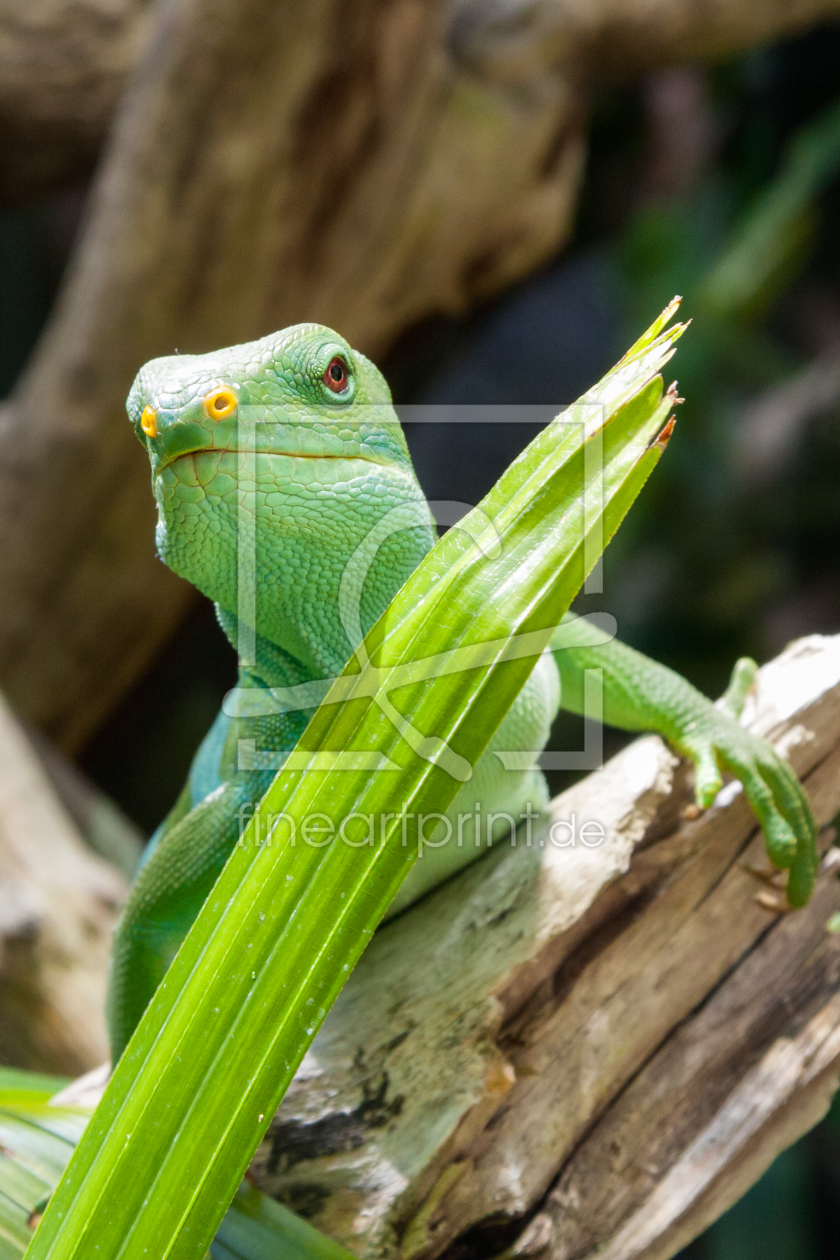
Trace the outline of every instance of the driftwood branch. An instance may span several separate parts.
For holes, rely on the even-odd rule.
[[[506,82],[532,82],[554,68],[575,66],[575,80],[584,72],[589,83],[632,74],[654,65],[693,58],[731,55],[741,49],[777,38],[839,13],[837,0],[750,0],[721,0],[700,6],[684,0],[649,0],[644,5],[621,0],[592,0],[587,4],[558,1],[464,0],[441,8],[443,41],[457,60],[483,76]],[[149,0],[43,0],[25,7],[16,0],[0,0],[0,137],[4,158],[0,173],[0,200],[17,201],[40,195],[90,172],[128,75],[139,58],[149,24]]]
[[[802,640],[761,671],[750,724],[786,751],[805,780],[827,850],[814,899],[804,911],[786,914],[771,910],[779,891],[756,878],[765,866],[761,836],[740,792],[727,787],[712,810],[692,821],[688,775],[657,737],[641,739],[552,804],[552,821],[600,820],[607,836],[600,847],[554,847],[547,828],[497,850],[377,934],[325,1023],[251,1166],[256,1182],[361,1255],[426,1260],[441,1255],[543,1255],[552,1260],[666,1260],[741,1195],[778,1153],[824,1114],[840,1075],[840,938],[826,933],[826,921],[840,906],[837,857],[829,824],[840,808],[840,638]]]
[[[461,58],[484,75],[502,82],[525,81],[558,66],[582,66],[588,82],[596,84],[611,79],[623,79],[652,67],[697,59],[717,59],[761,43],[768,42],[839,14],[840,6],[835,0],[798,0],[793,3],[717,0],[698,5],[691,0],[646,0],[642,3],[629,3],[625,0],[462,0],[454,5],[451,42]]]
[[[148,838],[137,825],[68,758],[56,748],[36,728],[24,727],[23,731],[54,792],[87,846],[113,866],[129,881],[134,877],[141,854]]]
[[[108,1054],[103,1012],[106,968],[113,924],[127,889],[121,875],[89,849],[55,791],[37,755],[5,703],[0,698],[0,1062],[38,1070],[72,1074],[93,1067]],[[114,813],[103,815],[96,795],[64,769],[64,791],[74,794],[80,810],[101,840],[106,834],[125,849],[131,844],[131,832]]]
[[[24,5],[18,0],[0,0],[0,145],[4,158],[0,166],[0,200],[8,202],[27,200],[90,174],[128,73],[138,56],[146,26],[147,6],[144,0],[39,0]]]
[[[587,86],[610,63],[605,47],[635,49],[630,65],[757,40],[840,11],[840,0],[757,0],[697,6],[684,1],[448,5],[439,0],[366,0],[350,7],[332,0],[266,4],[265,0],[160,0],[149,9],[139,0],[42,0],[26,9],[7,0],[0,10],[0,135],[7,134],[5,174],[15,151],[46,171],[86,162],[129,64],[134,63],[113,125],[80,243],[58,308],[21,386],[0,417],[0,680],[16,709],[69,749],[84,741],[172,632],[193,596],[154,557],[147,467],[122,413],[126,391],[141,362],[160,353],[212,350],[306,318],[333,324],[363,350],[379,354],[403,328],[435,312],[459,312],[532,270],[560,247],[568,233],[582,174]]]

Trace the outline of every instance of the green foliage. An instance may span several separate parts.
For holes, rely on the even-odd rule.
[[[664,331],[672,305],[594,390],[539,435],[474,512],[442,539],[401,590],[328,694],[298,743],[298,758],[336,751],[380,755],[396,770],[281,770],[260,808],[262,827],[272,817],[276,844],[259,844],[256,819],[242,837],[130,1043],[27,1252],[32,1260],[80,1256],[201,1258],[298,1064],[417,854],[416,816],[444,811],[526,679],[574,595],[639,492],[664,448],[663,428],[673,402],[658,376],[682,327]],[[317,848],[293,843],[305,817],[320,812],[345,820],[356,814],[381,816],[380,843],[361,848],[335,842]]]
[[[795,441],[778,471],[751,480],[744,470],[743,415],[756,395],[779,386],[803,366],[797,351],[769,320],[811,244],[802,224],[818,222],[820,193],[840,171],[840,106],[834,104],[794,136],[772,177],[743,195],[744,155],[733,166],[721,161],[687,195],[641,204],[612,243],[611,256],[624,294],[628,328],[640,328],[673,290],[682,291],[693,316],[692,335],[680,356],[680,387],[687,400],[669,460],[669,476],[658,481],[605,561],[605,584],[624,639],[677,669],[710,695],[723,687],[733,658],[746,654],[764,660],[784,646],[772,618],[783,613],[797,588],[808,584],[810,569],[831,570],[833,562],[817,550],[840,521],[836,491],[838,448],[829,431],[801,426],[807,441]]]
[[[703,283],[700,294],[703,305],[725,317],[758,311],[765,308],[796,269],[812,236],[815,220],[815,198],[836,175],[840,166],[840,101],[836,103],[798,132],[791,144],[779,173],[758,196],[740,224],[734,238]]]
[[[1,1069],[0,1078],[0,1260],[17,1260],[24,1255],[35,1228],[91,1116],[85,1108],[49,1104],[49,1098],[70,1082],[33,1073]],[[351,1260],[350,1255],[295,1215],[247,1184],[241,1185],[210,1249],[211,1260],[276,1260],[281,1254],[284,1260]]]

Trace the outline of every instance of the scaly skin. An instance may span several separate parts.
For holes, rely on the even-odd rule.
[[[250,695],[333,677],[432,545],[436,535],[384,380],[375,367],[328,328],[302,324],[253,343],[202,356],[179,356],[152,361],[141,370],[128,398],[128,413],[149,455],[159,516],[156,538],[160,558],[214,601],[223,630],[237,647],[239,616],[249,617],[251,648],[240,667],[239,686]],[[805,795],[794,774],[766,742],[745,732],[736,717],[752,668],[741,663],[728,709],[715,707],[680,676],[577,620],[575,646],[567,646],[571,626],[564,622],[449,811],[452,818],[475,809],[519,814],[543,806],[548,794],[536,762],[559,706],[583,711],[583,670],[594,667],[603,671],[605,721],[625,729],[658,731],[695,764],[697,803],[708,807],[721,785],[722,769],[739,777],[766,836],[771,860],[791,870],[788,888],[793,905],[808,900],[816,868],[815,827]],[[153,839],[116,932],[109,992],[109,1026],[115,1063],[255,806],[309,719],[312,709],[253,716],[219,716],[198,752],[181,797]],[[390,910],[394,914],[483,851],[467,827],[462,842],[424,851]],[[379,545],[368,571],[360,559],[362,543],[389,512],[400,527]],[[493,749],[533,751],[524,769],[504,770]],[[347,595],[357,566],[356,617],[347,615]],[[250,550],[252,569],[241,559]]]

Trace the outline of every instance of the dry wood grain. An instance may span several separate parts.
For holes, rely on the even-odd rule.
[[[113,925],[127,890],[117,870],[91,853],[59,800],[38,758],[5,702],[0,697],[0,1063],[71,1075],[100,1063],[108,1051],[104,1019],[105,975]]]
[[[773,40],[840,13],[836,0],[713,0],[700,4],[690,0],[566,0],[460,0],[454,6],[452,41],[462,58],[474,65],[478,72],[502,82],[522,81],[573,61],[586,68],[587,80],[597,82],[625,78],[650,67],[697,59],[714,59],[729,56],[744,48]]]
[[[794,31],[840,12],[837,0],[720,0],[699,6],[684,0],[653,0],[633,5],[626,0],[540,1],[461,0],[448,6],[443,26],[449,51],[477,74],[502,81],[531,82],[553,67],[576,64],[591,82],[632,74],[656,64],[692,58],[722,56]],[[131,67],[139,58],[148,25],[150,0],[39,0],[24,6],[17,0],[2,0],[0,7],[0,141],[5,159],[0,167],[0,199],[15,202],[40,196],[90,172]]]
[[[257,1182],[361,1255],[427,1260],[442,1254],[490,1256],[511,1245],[515,1255],[543,1254],[559,1260],[608,1255],[611,1260],[665,1260],[739,1196],[776,1154],[822,1115],[840,1076],[840,940],[824,929],[840,902],[835,850],[828,850],[815,897],[806,911],[776,915],[759,903],[763,844],[741,793],[728,788],[714,808],[692,822],[678,819],[689,799],[687,778],[658,738],[639,741],[553,803],[551,819],[600,819],[608,837],[598,849],[556,847],[546,827],[497,850],[377,934],[314,1044],[251,1167]],[[771,734],[805,777],[826,848],[840,803],[840,638],[801,640],[761,672],[750,719],[754,728]]]
[[[88,847],[117,869],[129,883],[136,872],[137,865],[148,838],[132,820],[67,757],[52,745],[36,728],[26,725],[23,730],[55,793]]]
[[[148,6],[145,0],[45,0],[0,0],[0,152],[0,200],[9,203],[28,201],[90,175],[127,75],[139,54],[147,24]]]

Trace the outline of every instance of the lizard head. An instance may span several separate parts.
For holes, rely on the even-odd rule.
[[[158,511],[157,548],[163,561],[234,616],[251,607],[257,631],[317,672],[339,668],[350,651],[345,619],[338,612],[339,587],[346,569],[388,513],[399,527],[378,543],[375,557],[367,562],[359,596],[362,629],[367,630],[428,549],[434,535],[385,379],[371,362],[329,328],[304,323],[250,343],[203,355],[179,355],[153,360],[142,367],[127,398],[128,415],[149,456]]]

